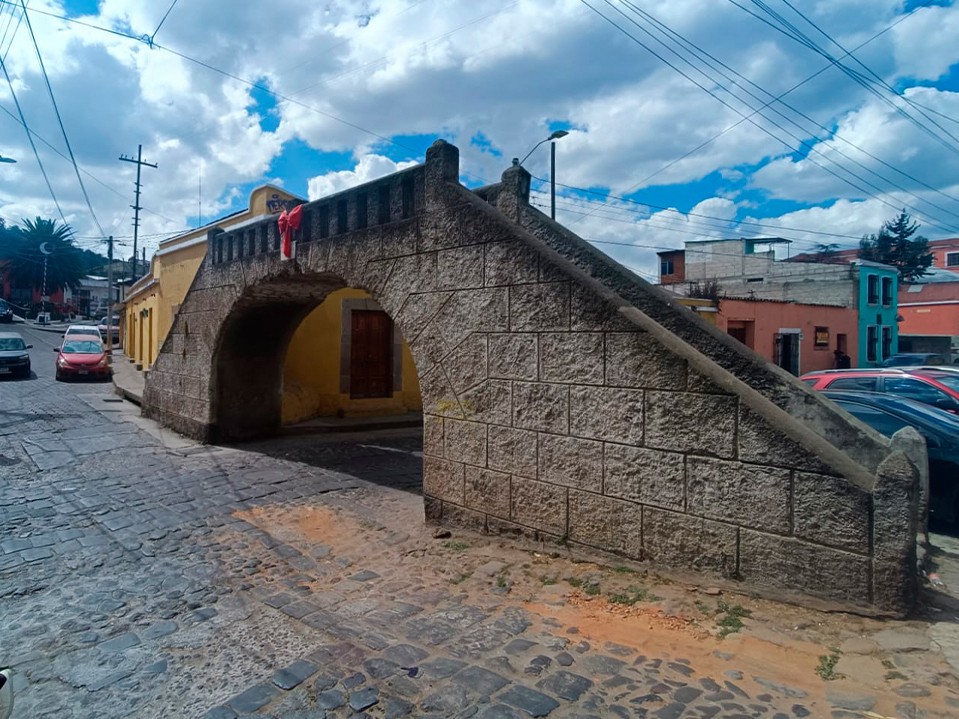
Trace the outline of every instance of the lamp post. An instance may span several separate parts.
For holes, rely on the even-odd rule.
[[[563,138],[569,134],[567,130],[557,130],[552,133],[546,138],[537,143],[527,154],[523,159],[517,163],[514,159],[514,164],[522,165],[535,150],[541,145],[546,142],[551,142],[550,174],[551,202],[551,219],[555,220],[555,140]]]

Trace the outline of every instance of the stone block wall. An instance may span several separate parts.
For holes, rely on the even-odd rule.
[[[904,613],[915,595],[916,468],[886,441],[688,311],[528,205],[529,175],[512,167],[499,184],[474,194],[459,184],[457,149],[441,141],[430,148],[425,165],[406,173],[406,205],[390,201],[390,193],[367,186],[305,206],[310,223],[294,262],[282,263],[270,247],[275,227],[266,228],[266,250],[229,261],[209,252],[148,381],[144,410],[172,426],[207,439],[241,439],[278,428],[284,340],[329,291],[344,286],[365,288],[395,320],[412,351],[420,381],[424,410],[424,496],[427,520],[495,532],[510,532],[617,553],[629,559],[709,573],[770,593],[794,592],[873,610]],[[336,235],[315,225],[341,213]],[[382,215],[373,207],[380,197],[394,209]],[[394,175],[379,182],[391,187],[399,182]]]

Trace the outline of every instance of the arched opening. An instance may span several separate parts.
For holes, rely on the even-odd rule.
[[[376,420],[384,420],[386,425],[421,426],[422,405],[417,374],[411,354],[398,326],[365,289],[347,287],[341,278],[327,274],[298,274],[278,277],[247,288],[224,323],[217,346],[213,380],[215,388],[212,435],[215,441],[245,441],[278,434],[286,428],[298,432],[334,430],[338,427],[379,426]]]

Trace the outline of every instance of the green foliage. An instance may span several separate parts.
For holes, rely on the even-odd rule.
[[[724,601],[720,601],[717,606],[717,614],[721,615],[717,621],[717,625],[720,630],[719,634],[720,638],[724,638],[730,634],[740,631],[744,626],[742,618],[751,616],[751,611],[739,605],[730,605]]]
[[[463,582],[471,577],[471,573],[462,573],[453,578],[450,579],[450,584],[457,585]]]
[[[820,656],[818,665],[815,672],[824,680],[829,681],[840,678],[842,676],[834,671],[840,657],[840,653],[837,648],[829,647],[830,654]]]
[[[584,585],[585,581],[577,577],[570,577],[566,580],[572,587],[576,588],[580,588]]]
[[[905,282],[910,282],[926,274],[925,270],[933,263],[933,256],[928,247],[928,240],[922,236],[914,236],[920,227],[903,209],[898,217],[883,224],[878,234],[868,235],[861,240],[858,256],[862,259],[895,266],[899,271],[900,279]]]
[[[450,540],[443,543],[443,547],[450,549],[454,551],[463,551],[469,548],[469,546],[467,543]]]
[[[609,596],[609,602],[614,603],[632,606],[638,602],[657,601],[659,598],[649,593],[648,589],[631,585],[623,592],[614,593]]]
[[[601,591],[601,586],[597,583],[588,583],[583,588],[584,593],[590,596],[594,596],[599,595]]]
[[[46,256],[46,290],[48,294],[63,288],[77,288],[81,279],[92,269],[104,263],[104,258],[86,250],[81,250],[72,242],[72,229],[54,220],[47,220],[37,216],[34,220],[22,220],[20,226],[0,225],[0,260],[6,261],[11,284],[14,288],[43,290],[44,284],[44,260]],[[41,250],[41,245],[50,253],[45,255]]]

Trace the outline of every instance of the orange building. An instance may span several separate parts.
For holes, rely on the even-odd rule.
[[[959,279],[955,282],[942,282],[906,285],[901,288],[899,294],[900,334],[907,335],[934,336],[959,336]]]
[[[840,306],[804,304],[777,300],[759,299],[721,299],[715,321],[719,328],[736,338],[765,358],[792,373],[798,375],[811,371],[834,368],[836,349],[841,350],[850,356],[852,366],[858,366],[858,315],[856,309]],[[693,308],[698,313],[702,308]]]

